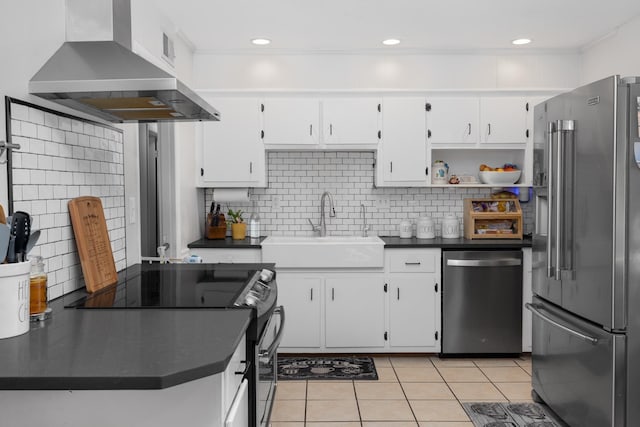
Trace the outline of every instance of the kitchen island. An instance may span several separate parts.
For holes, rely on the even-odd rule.
[[[84,292],[78,291],[53,301],[51,318],[39,323],[32,323],[30,332],[19,336],[0,340],[0,410],[7,425],[16,426],[48,425],[53,426],[104,426],[125,425],[148,426],[175,426],[189,420],[189,426],[215,425],[224,409],[221,393],[224,383],[222,378],[230,368],[237,370],[230,362],[240,350],[244,356],[246,331],[251,321],[251,309],[210,309],[96,310],[64,309],[65,305],[81,297]]]

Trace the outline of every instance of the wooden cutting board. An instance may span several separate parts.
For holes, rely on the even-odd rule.
[[[68,202],[68,206],[87,291],[91,293],[113,284],[117,283],[117,274],[101,200],[96,197],[86,196],[73,199]]]

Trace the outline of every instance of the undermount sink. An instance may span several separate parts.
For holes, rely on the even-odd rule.
[[[323,237],[269,236],[262,243],[262,262],[275,262],[276,267],[291,268],[379,268],[383,267],[383,258],[384,242],[377,236],[362,237],[358,236],[329,236]]]

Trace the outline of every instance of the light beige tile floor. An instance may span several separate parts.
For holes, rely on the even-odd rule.
[[[379,381],[279,381],[272,417],[272,427],[473,427],[461,404],[473,401],[531,401],[531,359],[527,356],[511,359],[440,359],[436,356],[397,356],[389,357],[376,355],[374,359],[379,377]]]

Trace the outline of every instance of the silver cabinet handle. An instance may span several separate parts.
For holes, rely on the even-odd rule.
[[[511,266],[518,266],[522,264],[522,260],[517,258],[501,258],[497,259],[447,259],[447,266],[462,267],[488,267]]]
[[[310,300],[313,301],[313,288],[310,288]]]
[[[400,290],[398,286],[397,291],[397,300],[400,300]]]
[[[405,265],[421,265],[421,262],[405,262]]]
[[[314,135],[313,134],[312,124],[311,123],[309,127],[310,129],[310,136]]]
[[[249,167],[250,171],[250,173],[251,175],[253,171],[252,166],[252,162],[250,162],[250,169]]]
[[[330,125],[330,135],[334,134],[333,133],[333,127],[331,123]]]
[[[567,332],[585,340],[590,342],[594,345],[598,343],[598,339],[581,333],[570,328],[557,322],[549,317],[541,313],[536,305],[530,303],[526,303],[525,307],[529,310],[535,315],[547,322]]]
[[[491,135],[491,125],[489,122],[488,127],[488,135]]]
[[[471,123],[468,123],[468,135],[471,135]]]

